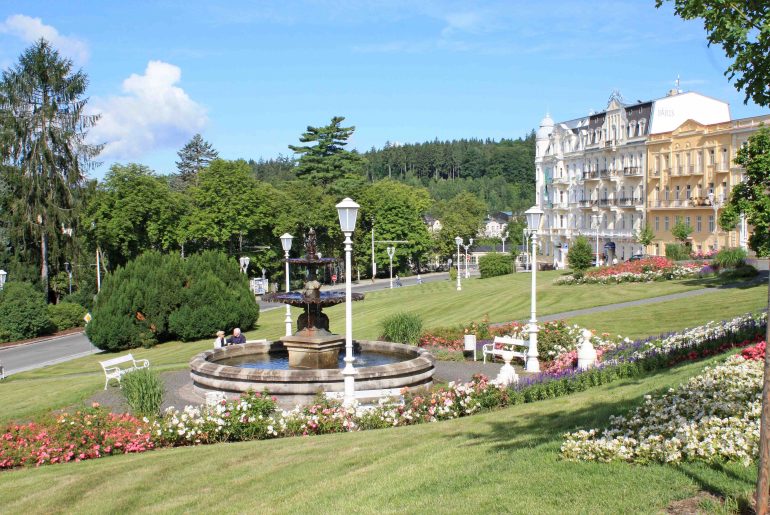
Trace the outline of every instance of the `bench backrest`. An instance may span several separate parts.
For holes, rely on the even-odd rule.
[[[496,336],[493,341],[494,344],[499,344],[512,345],[522,347],[529,347],[529,343],[522,339],[504,336]]]
[[[119,357],[104,361],[99,361],[103,368],[113,367],[120,364],[129,362],[133,364],[134,360],[132,354],[127,354],[129,355]]]

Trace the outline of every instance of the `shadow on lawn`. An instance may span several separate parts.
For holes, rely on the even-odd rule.
[[[701,278],[682,280],[681,284],[689,286],[698,286],[707,288],[722,289],[748,289],[767,284],[768,278],[768,272],[762,270],[758,275],[752,278],[744,279],[720,279],[719,277]]]

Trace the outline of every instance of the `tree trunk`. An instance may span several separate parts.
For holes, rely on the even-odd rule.
[[[759,470],[758,475],[756,495],[756,513],[759,515],[767,515],[768,511],[768,498],[770,494],[770,380],[770,353],[766,347],[765,356],[764,377],[762,399],[762,407],[760,425]],[[770,319],[766,329],[766,346],[770,341]],[[768,288],[768,315],[770,315],[770,279],[769,277]]]
[[[47,262],[47,256],[48,252],[47,243],[47,235],[45,232],[44,227],[41,227],[42,232],[41,239],[41,281],[47,300],[48,298],[48,287],[49,283],[48,278],[49,274]]]

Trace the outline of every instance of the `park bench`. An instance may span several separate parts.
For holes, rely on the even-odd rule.
[[[127,373],[136,370],[149,367],[149,361],[145,359],[137,360],[130,353],[127,355],[100,362],[106,376],[104,389],[106,390],[110,380],[114,379],[117,380],[119,385],[122,376]],[[130,366],[123,368],[120,365],[126,364],[130,362]]]
[[[487,355],[491,355],[493,360],[495,356],[502,358],[502,352],[507,349],[509,350],[513,350],[513,356],[521,358],[526,361],[526,355],[529,348],[529,343],[524,340],[506,336],[498,336],[494,338],[492,343],[483,345],[482,350],[484,363],[486,363]],[[517,351],[516,347],[525,349],[522,351]]]

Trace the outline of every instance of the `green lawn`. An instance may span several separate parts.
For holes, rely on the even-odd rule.
[[[281,512],[446,513],[503,512],[526,513],[660,513],[672,500],[688,498],[705,489],[723,495],[738,496],[752,489],[757,469],[733,465],[687,464],[682,466],[575,463],[560,460],[558,452],[563,432],[606,424],[609,416],[636,406],[647,392],[674,386],[703,369],[704,362],[680,366],[642,379],[620,381],[567,397],[524,405],[448,422],[368,432],[161,450],[144,454],[3,472],[0,491],[4,512],[54,512],[58,513],[150,511],[157,512]]]
[[[453,283],[445,281],[369,293],[364,301],[354,304],[354,335],[359,338],[377,338],[379,331],[379,321],[384,317],[399,310],[420,313],[427,328],[478,320],[486,313],[492,322],[528,318],[530,274],[515,274],[510,276],[485,280],[476,279],[463,282],[463,291],[457,293]],[[758,309],[765,305],[767,287],[760,285],[745,290],[731,289],[700,297],[577,318],[576,322],[589,327],[630,336],[646,336]],[[81,402],[103,387],[103,375],[98,362],[104,356],[94,355],[65,363],[11,376],[0,383],[0,423],[27,419]],[[713,285],[714,281],[674,281],[643,284],[556,286],[551,281],[559,272],[538,273],[538,311],[541,315],[656,296]],[[155,369],[164,370],[185,368],[192,356],[211,347],[211,340],[195,342],[168,342],[151,349],[136,349],[132,351],[137,358],[148,358]],[[277,309],[261,314],[259,328],[246,334],[251,338],[274,338],[283,335],[285,310]],[[343,331],[344,306],[337,306],[329,310],[332,331]],[[300,311],[293,307],[292,312],[295,318]],[[701,305],[706,305],[709,309],[697,309]]]

